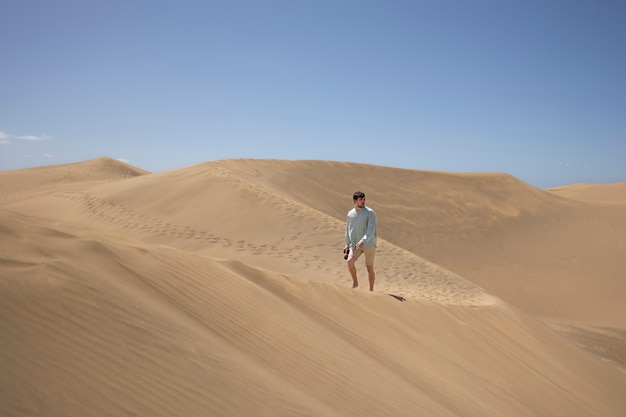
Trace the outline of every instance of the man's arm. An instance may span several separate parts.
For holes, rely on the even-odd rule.
[[[374,210],[369,210],[368,215],[367,229],[365,234],[361,240],[362,241],[364,245],[366,243],[374,236],[376,228],[376,216]]]

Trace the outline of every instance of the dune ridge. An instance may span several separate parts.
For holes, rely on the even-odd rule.
[[[542,230],[547,253],[580,256],[573,290],[557,280],[541,288],[554,296],[586,289],[590,305],[600,292],[582,272],[593,271],[593,259],[610,260],[609,275],[596,284],[615,283],[625,267],[610,245],[622,245],[619,233],[607,233],[623,219],[619,206],[575,201],[537,190],[505,174],[455,174],[402,170],[358,164],[317,161],[228,160],[211,162],[152,175],[107,159],[40,169],[0,173],[0,331],[3,335],[0,350],[0,415],[131,415],[416,416],[617,416],[626,413],[626,373],[563,338],[539,319],[546,309],[567,325],[580,322],[580,311],[567,314],[578,299],[544,307],[540,298],[510,296],[519,286],[515,278],[534,274],[531,254],[523,251],[537,241],[527,237]],[[353,190],[363,187],[380,218],[381,243],[377,257],[379,280],[376,293],[351,289],[341,257],[343,223]],[[551,228],[574,237],[570,222],[583,218],[588,222],[575,224],[588,243],[552,248]],[[590,322],[619,324],[621,311],[616,294],[606,311],[585,316]],[[555,277],[570,274],[561,259],[539,258]],[[74,172],[59,184],[43,180],[66,171]],[[338,183],[337,178],[358,178],[359,183]],[[586,259],[580,257],[589,245],[596,249]],[[504,230],[515,236],[506,243]],[[592,233],[602,221],[606,228]],[[101,169],[111,163],[116,169]]]

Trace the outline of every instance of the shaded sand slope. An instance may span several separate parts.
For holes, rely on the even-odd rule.
[[[500,302],[478,307],[463,305],[452,306],[411,299],[401,302],[382,293],[369,293],[251,267],[237,260],[221,260],[117,233],[23,215],[0,209],[0,355],[0,416],[26,416],[106,415],[195,416],[217,415],[328,416],[618,416],[626,413],[626,378],[620,372],[570,344],[524,314]]]

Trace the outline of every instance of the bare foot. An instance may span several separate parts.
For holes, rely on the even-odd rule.
[[[354,282],[352,288],[357,288],[359,286],[358,282]]]

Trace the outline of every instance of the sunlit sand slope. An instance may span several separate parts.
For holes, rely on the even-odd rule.
[[[127,415],[173,416],[240,415],[302,416],[618,416],[626,413],[626,379],[622,373],[569,343],[523,313],[498,301],[483,306],[449,305],[409,298],[403,301],[380,292],[370,293],[249,266],[240,260],[215,258],[105,230],[23,215],[1,209],[0,214],[0,331],[2,335],[0,350],[0,416]]]

